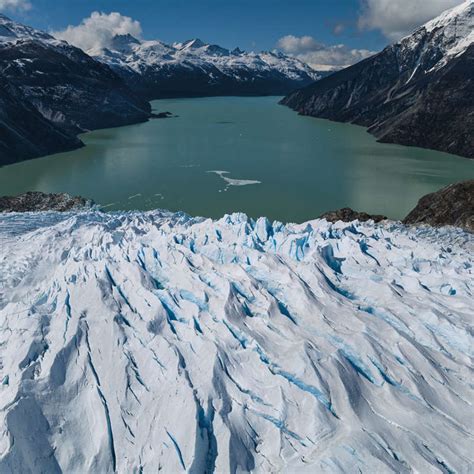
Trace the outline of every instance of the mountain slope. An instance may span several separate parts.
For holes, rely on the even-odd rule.
[[[83,51],[64,42],[56,40],[49,35],[12,21],[0,14],[0,77],[21,93],[22,101],[35,108],[42,116],[65,134],[70,136],[71,143],[75,140],[74,135],[80,132],[92,129],[122,125],[146,120],[150,115],[150,105],[136,96],[110,68],[86,55]],[[20,143],[17,148],[11,148],[0,155],[0,164],[30,158],[36,154],[26,153]],[[45,134],[45,145],[53,142],[55,137]],[[51,152],[55,151],[47,145],[47,150]],[[29,120],[27,114],[23,120]],[[26,136],[24,140],[28,141],[30,137]],[[27,128],[34,128],[31,123]]]
[[[435,149],[474,158],[474,44],[474,4],[472,0],[442,14],[399,42],[386,48],[380,53],[357,64],[321,80],[284,98],[281,102],[303,114],[366,126],[381,141]]]
[[[35,213],[0,215],[1,256],[0,289],[2,331],[0,336],[1,472],[240,472],[470,472],[472,468],[472,383],[472,294],[473,242],[469,234],[455,229],[408,228],[395,223],[376,225],[369,223],[331,224],[318,220],[298,225],[285,225],[236,214],[214,221],[165,212],[107,214],[87,212],[77,214]]]
[[[233,95],[257,95],[284,94],[296,88],[301,87],[319,79],[321,75],[299,60],[279,53],[265,52],[257,54],[243,52],[237,48],[231,51],[216,45],[207,44],[197,39],[171,45],[158,41],[141,41],[130,35],[121,35],[115,37],[110,48],[86,51],[91,55],[111,66],[131,87],[149,99],[180,96]]]
[[[73,149],[81,146],[80,140],[70,134],[66,133],[40,114],[29,102],[24,99],[20,91],[0,77],[0,165],[14,163],[20,157],[27,159],[47,154]]]

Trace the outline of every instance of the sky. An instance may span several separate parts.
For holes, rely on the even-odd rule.
[[[218,44],[224,47],[258,51],[277,49],[296,56],[314,66],[329,69],[348,65],[358,61],[409,33],[417,26],[432,18],[445,9],[460,4],[463,0],[0,0],[0,11],[19,21],[50,32],[86,50],[92,47],[105,46],[114,33],[130,33],[145,39],[158,39],[170,43],[198,37],[206,42]]]

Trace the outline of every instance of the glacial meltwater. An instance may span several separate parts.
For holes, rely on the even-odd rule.
[[[160,208],[217,218],[228,212],[241,211],[253,217],[264,216],[284,221],[301,222],[318,216],[323,212],[343,207],[383,214],[394,219],[402,218],[415,205],[421,196],[454,182],[474,177],[474,161],[434,151],[379,143],[361,127],[301,116],[289,109],[279,105],[277,97],[219,97],[213,98],[156,100],[152,104],[156,112],[169,111],[177,116],[169,119],[156,119],[141,124],[92,132],[80,136],[86,146],[76,151],[53,155],[0,168],[0,195],[10,195],[32,190],[48,192],[64,192],[91,198],[107,210],[144,210]]]

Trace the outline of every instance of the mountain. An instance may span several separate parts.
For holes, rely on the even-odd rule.
[[[141,41],[130,35],[117,35],[109,47],[86,51],[90,55],[112,67],[127,83],[131,88],[150,100],[165,97],[205,96],[214,95],[258,95],[285,94],[294,89],[311,83],[321,77],[319,73],[297,59],[278,53],[271,52],[253,53],[244,52],[237,48],[231,51],[217,45],[207,44],[198,39],[194,39],[171,45],[158,41]]]
[[[45,117],[30,103],[24,99],[22,93],[16,88],[0,77],[0,165],[13,163],[20,159],[28,159],[47,154],[78,148],[81,144],[79,139],[63,130]]]
[[[470,235],[458,229],[408,228],[398,223],[329,223],[321,219],[298,225],[250,219],[239,213],[214,221],[165,212],[108,213],[86,212],[60,214],[55,212],[0,215],[0,318],[2,325],[0,352],[0,421],[2,427],[0,473],[170,472],[212,473],[275,472],[305,473],[472,472],[472,342],[473,242]]]
[[[20,24],[0,14],[0,78],[14,94],[4,91],[3,100],[14,101],[14,96],[29,110],[33,109],[41,114],[43,127],[37,128],[35,124],[38,120],[37,114],[26,114],[22,116],[22,127],[18,127],[19,123],[9,123],[13,116],[4,112],[2,125],[4,129],[17,130],[19,134],[17,142],[6,146],[4,141],[0,154],[0,164],[9,163],[61,150],[80,145],[75,135],[81,132],[93,129],[123,125],[146,120],[150,115],[150,105],[131,91],[121,78],[107,66],[87,55],[81,50],[42,32]],[[44,130],[43,145],[34,136],[33,129],[39,137],[39,130]],[[57,133],[64,135],[63,140],[57,140]],[[17,116],[23,110],[19,106]],[[40,146],[29,146],[35,143]]]
[[[284,98],[281,103],[290,107],[302,114],[343,122],[349,122],[364,126],[381,141],[441,150],[474,159],[474,1],[470,0],[448,11],[417,29],[413,34],[386,48],[382,52],[355,65],[327,77]]]

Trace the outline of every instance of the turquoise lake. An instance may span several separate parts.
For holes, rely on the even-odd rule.
[[[86,146],[76,151],[58,154],[0,168],[0,194],[15,194],[30,190],[49,192],[66,192],[92,198],[108,210],[145,210],[161,208],[216,218],[230,212],[241,211],[253,217],[264,215],[272,219],[299,222],[314,218],[326,211],[344,207],[384,214],[395,219],[403,217],[417,202],[420,197],[447,184],[474,177],[474,161],[434,151],[379,143],[361,127],[300,116],[288,108],[278,105],[278,97],[220,97],[214,98],[176,99],[153,101],[154,111],[170,111],[178,117],[118,128],[95,131],[81,136]]]

